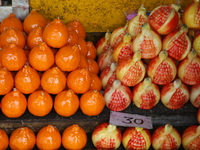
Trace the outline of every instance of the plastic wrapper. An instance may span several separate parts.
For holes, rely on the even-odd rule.
[[[29,13],[29,8],[19,7],[12,7],[12,13],[14,13],[18,19],[22,21],[22,20],[26,19],[25,18]]]
[[[129,20],[130,20],[136,16],[137,16],[137,12],[139,12],[135,9],[132,9],[128,10],[125,12],[124,13],[128,21]]]
[[[12,13],[14,13],[18,19],[22,20],[26,19],[25,18],[29,13],[29,0],[12,0]]]
[[[12,0],[12,7],[23,7],[21,8],[25,7],[27,7],[25,8],[29,7],[29,0]]]
[[[0,23],[4,18],[8,17],[10,13],[12,13],[15,14],[17,18],[23,21],[27,15],[29,14],[29,0],[12,0],[12,6],[5,6],[5,3],[3,3],[0,1],[0,5],[2,4],[2,5],[4,5],[4,6],[0,6],[0,13],[1,15],[0,15]],[[6,4],[7,5],[7,3]],[[9,4],[9,3],[8,4]]]
[[[0,6],[0,15],[1,13],[0,18],[0,22],[5,18],[9,16],[10,13],[12,13],[12,6]]]
[[[130,9],[124,12],[124,13],[126,17],[127,20],[130,20],[136,16],[137,16],[138,12],[138,9]],[[146,14],[148,17],[150,14],[150,13],[148,10]]]

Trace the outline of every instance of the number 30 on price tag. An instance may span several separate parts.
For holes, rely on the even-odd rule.
[[[148,129],[152,129],[153,127],[151,120],[151,117],[144,116],[135,114],[131,114],[125,113],[120,112],[110,111],[110,118],[109,123],[115,125],[119,126],[132,127],[139,127]]]

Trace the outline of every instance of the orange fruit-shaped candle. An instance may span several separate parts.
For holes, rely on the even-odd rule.
[[[50,69],[45,72],[42,76],[41,81],[41,85],[43,89],[47,92],[51,94],[57,94],[64,90],[64,89],[66,86],[66,77],[62,71],[57,67],[54,67]]]
[[[41,15],[34,10],[32,10],[29,14],[29,16],[28,14],[24,20],[23,25],[24,30],[26,33],[27,34],[28,34],[34,29],[39,26],[40,27],[43,29],[44,29],[47,23],[46,19]]]
[[[38,88],[40,85],[40,77],[37,71],[29,66],[25,65],[22,69],[18,71],[15,77],[15,87],[23,93],[25,94],[29,94],[33,92],[38,89]]]
[[[87,61],[89,66],[89,70],[90,72],[95,74],[98,75],[99,71],[99,67],[97,62],[94,60],[90,58],[88,58]]]
[[[24,50],[26,56],[26,60],[25,65],[30,65],[28,58],[29,56],[30,51],[31,50],[28,49]],[[28,47],[28,46],[27,45],[27,47]]]
[[[0,45],[0,67],[2,67],[2,54],[3,50]]]
[[[87,43],[86,42],[83,38],[79,37],[78,44],[77,44],[81,53],[83,53],[84,56],[87,56],[88,51],[87,47]]]
[[[92,80],[91,83],[89,90],[94,90],[101,91],[102,87],[101,78],[100,80],[99,76],[95,75],[97,74],[91,73],[90,74]]]
[[[5,68],[0,68],[0,95],[4,95],[11,91],[14,85],[14,80],[12,75],[10,71],[9,71]]]
[[[102,94],[96,90],[90,90],[86,92],[81,96],[80,101],[80,108],[85,115],[92,116],[96,116],[100,114],[103,110],[105,106],[105,102],[104,98]]]
[[[93,44],[92,42],[88,41],[87,44],[87,50],[88,50],[87,54],[87,58],[93,59],[94,60],[96,58],[97,54],[97,50]]]
[[[22,128],[17,128],[17,129],[13,131],[10,137],[10,140],[9,145],[12,150],[18,149],[19,150],[30,150],[34,148],[36,139],[34,132],[29,128],[27,127],[20,127]]]
[[[0,149],[2,150],[6,150],[8,148],[9,140],[8,136],[4,130],[0,129],[0,141],[1,145],[0,143]]]
[[[70,150],[74,149],[75,150],[82,149],[86,146],[87,140],[87,136],[85,132],[78,124],[74,124],[74,125],[67,127],[64,131],[62,135],[62,144],[65,149],[70,149]]]
[[[21,21],[14,15],[16,14],[11,13],[10,15],[2,20],[1,23],[0,31],[1,33],[8,28],[12,27],[15,28],[20,29],[18,30],[23,31],[23,25]]]
[[[61,145],[61,135],[57,128],[52,125],[48,125],[48,126],[43,127],[38,133],[36,137],[36,144],[38,148],[39,149],[48,150],[52,150],[59,149]]]
[[[79,50],[78,46],[74,45],[75,46],[69,45],[63,47],[56,53],[55,58],[55,62],[58,67],[63,71],[70,71],[74,70],[79,66],[81,55],[79,51]]]
[[[24,65],[26,61],[26,55],[23,49],[15,44],[16,43],[9,43],[8,45],[4,47],[2,54],[2,66],[6,67],[9,71],[17,71],[21,69]]]
[[[52,49],[54,56],[55,56],[58,51],[58,49],[56,48],[52,48]]]
[[[36,28],[32,30],[29,34],[27,38],[27,43],[30,49],[31,49],[35,46],[43,42],[42,38],[43,34],[43,30],[39,27],[36,27]]]
[[[23,32],[25,36],[25,41],[26,41],[24,49],[26,51],[30,51],[31,50],[28,45],[27,42],[27,40],[28,36],[24,33],[26,32]]]
[[[1,109],[4,115],[10,118],[17,118],[24,114],[25,110],[26,112],[27,102],[26,97],[18,90],[15,88],[14,87],[13,91],[10,92],[3,97],[1,101]]]
[[[32,93],[31,94],[28,98],[28,109],[30,113],[36,116],[40,116],[41,117],[46,115],[52,110],[53,104],[53,100],[51,96],[46,92],[42,90],[37,90],[39,91],[36,91]]]
[[[36,46],[30,51],[29,56],[29,61],[32,67],[37,70],[40,71],[45,71],[51,67],[54,63],[54,55],[52,49],[44,42]]]
[[[19,47],[24,48],[25,46],[25,37],[23,33],[23,32],[16,28],[8,28],[1,33],[0,44],[2,48],[6,46],[8,44],[12,42],[19,46]]]
[[[68,28],[67,26],[68,34],[68,39],[67,44],[72,45],[78,44],[79,37],[77,33],[72,27],[73,26],[69,26]]]
[[[56,96],[54,102],[54,108],[57,113],[62,116],[67,117],[71,116],[78,110],[79,106],[79,99],[77,95],[75,94],[73,90],[66,90],[64,91],[63,91]]]
[[[88,70],[84,69],[77,69],[69,73],[69,75],[67,77],[67,86],[68,88],[73,90],[76,93],[80,94],[84,93],[89,90],[91,83],[91,77]]]
[[[47,25],[52,21],[48,20],[47,20]]]
[[[66,44],[67,44],[68,40],[68,32],[67,28],[62,22],[59,18],[55,18],[57,19],[53,19],[55,20],[51,22],[44,28],[43,34],[43,38],[44,42],[45,42],[50,46],[56,48],[60,48]]]
[[[81,38],[85,39],[86,35],[86,32],[83,26],[79,20],[77,18],[76,20],[67,24],[67,27],[72,26],[72,27],[77,33]]]
[[[0,48],[2,48],[1,43],[1,34],[0,37]]]
[[[89,64],[86,57],[83,53],[80,52],[80,62],[78,68],[78,69],[82,69],[84,68],[87,69],[85,68],[89,69]]]

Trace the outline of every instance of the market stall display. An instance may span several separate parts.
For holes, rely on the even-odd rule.
[[[195,125],[199,122],[198,101],[198,87],[200,79],[200,62],[198,46],[199,40],[197,33],[199,28],[199,16],[191,8],[196,7],[200,1],[196,0],[186,8],[182,16],[180,12],[180,5],[173,4],[156,7],[148,16],[143,4],[134,16],[124,23],[124,26],[118,27],[111,32],[107,31],[102,38],[96,39],[97,45],[88,40],[86,30],[77,18],[65,25],[60,17],[50,21],[33,9],[22,23],[15,15],[11,14],[1,22],[0,53],[0,74],[1,78],[0,87],[2,117],[4,122],[16,121],[16,126],[11,129],[4,128],[10,136],[10,149],[15,149],[16,145],[12,143],[12,136],[19,120],[23,122],[26,117],[30,123],[25,125],[36,135],[36,141],[30,144],[31,149],[57,149],[61,147],[67,149],[99,148],[152,149],[177,149],[181,147],[191,147],[187,145],[188,139],[184,140],[186,129],[181,142],[181,135],[186,126]],[[108,123],[110,111],[122,111],[131,114],[138,113],[142,115],[152,117],[154,128],[149,131],[139,127],[119,127]],[[191,114],[191,121],[181,126],[178,132],[171,124],[179,125],[183,122],[181,115],[189,119]],[[52,143],[44,142],[49,134],[56,140]],[[195,134],[197,139],[192,143],[192,148],[197,148],[199,135]],[[188,24],[188,17],[191,13],[194,17],[194,22]],[[25,133],[25,126],[21,125],[20,132]],[[18,144],[18,149],[24,149],[23,144]],[[73,138],[81,138],[77,141],[68,140]],[[132,122],[129,117],[126,123]],[[5,141],[5,146],[1,149],[6,149],[7,145]],[[69,138],[69,133],[75,136]],[[136,134],[130,135],[132,131]]]

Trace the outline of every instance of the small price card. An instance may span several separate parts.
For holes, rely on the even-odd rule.
[[[152,120],[151,122],[151,117],[144,116],[142,115],[132,114],[124,113],[120,112],[110,111],[110,118],[109,123],[115,125],[119,126],[132,127],[139,127],[149,129],[153,129]]]

